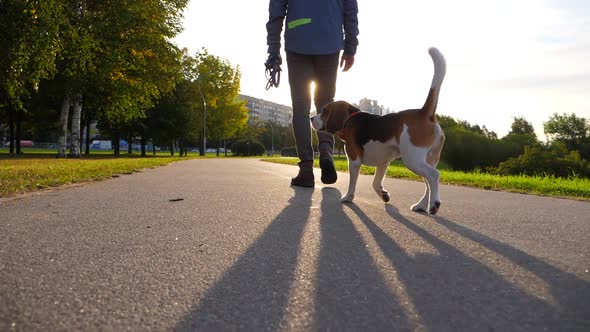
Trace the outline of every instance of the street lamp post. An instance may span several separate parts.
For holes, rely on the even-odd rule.
[[[271,156],[275,155],[274,154],[274,126],[269,122],[270,127],[271,125]]]

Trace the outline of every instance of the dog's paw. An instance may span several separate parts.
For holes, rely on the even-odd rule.
[[[352,203],[353,199],[354,199],[354,195],[348,194],[344,196],[340,199],[341,203]]]
[[[418,203],[411,206],[411,210],[415,212],[427,212],[426,207],[419,203]]]
[[[384,191],[381,191],[381,196],[382,200],[386,203],[390,201],[390,195],[386,190],[382,190]]]
[[[433,215],[437,213],[441,205],[441,203],[440,201],[436,201],[432,207],[430,207],[429,212],[429,214]]]

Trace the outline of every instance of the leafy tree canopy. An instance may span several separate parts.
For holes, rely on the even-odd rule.
[[[56,73],[55,62],[58,52],[62,49],[63,45],[59,37],[59,33],[64,23],[63,19],[64,7],[63,1],[55,0],[2,0],[0,10],[0,51],[0,104],[9,104],[18,109],[23,109],[23,102],[29,99],[32,92],[37,90],[40,80],[50,78]]]

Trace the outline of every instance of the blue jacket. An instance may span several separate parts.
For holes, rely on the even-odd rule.
[[[357,17],[358,7],[356,0],[270,0],[269,11],[269,20],[266,26],[267,32],[268,53],[279,53],[281,46],[281,33],[286,16],[285,33],[285,50],[302,54],[331,54],[344,50],[344,54],[355,55],[358,42],[357,35],[359,34]]]

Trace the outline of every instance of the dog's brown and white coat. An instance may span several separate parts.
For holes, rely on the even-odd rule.
[[[349,164],[350,181],[347,194],[340,200],[344,202],[353,202],[355,189],[361,164],[376,167],[373,186],[378,195],[387,203],[391,197],[383,187],[383,180],[390,162],[401,157],[405,165],[412,171],[425,179],[426,190],[421,200],[411,207],[413,211],[427,211],[432,214],[436,213],[440,207],[439,186],[439,172],[436,168],[444,142],[444,135],[435,115],[439,93],[446,71],[446,63],[442,54],[435,48],[430,48],[429,53],[434,63],[434,77],[425,104],[421,109],[412,109],[380,116],[362,112],[344,101],[338,101],[326,105],[320,113],[312,118],[312,125],[317,130],[327,131],[336,135],[345,142],[345,149]]]

